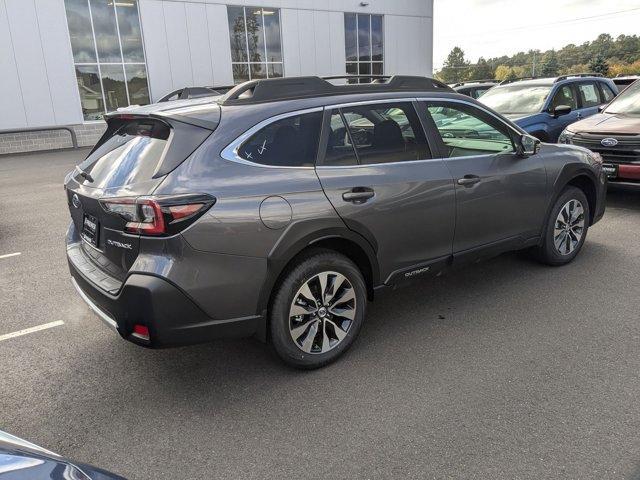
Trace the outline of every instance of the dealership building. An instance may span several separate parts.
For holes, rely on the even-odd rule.
[[[122,107],[156,101],[171,91],[188,86],[226,86],[252,79],[305,75],[384,74],[432,75],[433,0],[281,0],[224,2],[213,0],[0,0],[0,154],[71,147],[71,134],[64,130],[41,130],[56,127],[71,127],[81,145],[93,145],[105,127],[102,115]]]

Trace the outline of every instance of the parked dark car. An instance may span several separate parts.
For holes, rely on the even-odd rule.
[[[559,143],[578,145],[587,148],[601,155],[605,163],[603,167],[608,176],[610,182],[632,184],[640,187],[640,81],[637,81],[627,88],[598,114],[571,125],[560,135]]]
[[[525,79],[503,82],[489,91],[481,97],[480,101],[513,121],[527,132],[544,142],[557,142],[559,136],[566,126],[598,112],[598,107],[611,101],[619,91],[611,80],[592,74],[576,74],[550,78]]]
[[[620,91],[624,90],[627,87],[633,83],[637,80],[640,79],[640,76],[636,75],[630,75],[626,76],[620,76],[613,78],[612,79],[612,80],[616,85]]]
[[[7,433],[0,431],[0,480],[125,480],[124,478],[101,469],[84,464],[71,461],[43,448]]]
[[[234,86],[205,87],[199,86],[201,87],[186,87],[175,90],[167,94],[158,100],[158,102],[165,102],[179,100],[186,100],[204,97],[218,96],[227,93]]]
[[[568,263],[579,253],[589,228],[603,216],[605,183],[599,156],[583,148],[542,143],[487,107],[437,81],[422,77],[394,76],[381,83],[334,85],[316,76],[249,81],[237,87],[215,102],[173,107],[167,103],[107,116],[108,129],[88,157],[66,178],[65,187],[72,220],[66,241],[70,272],[79,294],[105,322],[124,338],[143,346],[161,347],[202,342],[221,337],[254,335],[271,342],[285,363],[311,369],[335,360],[352,344],[364,321],[367,304],[378,290],[511,250],[532,248],[540,260],[553,266]]]
[[[488,90],[500,83],[498,80],[475,80],[477,81],[472,81],[457,83],[452,85],[453,90],[457,92],[471,97],[476,99],[482,96]]]

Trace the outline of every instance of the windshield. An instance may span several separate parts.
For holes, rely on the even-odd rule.
[[[604,112],[612,114],[625,114],[640,115],[640,81],[637,81],[624,90],[619,96],[614,99],[604,111]]]
[[[516,84],[512,85],[495,87],[487,91],[479,100],[491,108],[502,114],[531,114],[540,112],[551,90],[551,86],[543,86],[521,85]]]

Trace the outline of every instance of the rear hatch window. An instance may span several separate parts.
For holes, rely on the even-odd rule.
[[[85,185],[95,188],[107,189],[132,184],[151,179],[155,174],[168,148],[171,132],[171,127],[163,122],[151,119],[141,119],[124,123],[100,144],[79,167],[85,174]]]

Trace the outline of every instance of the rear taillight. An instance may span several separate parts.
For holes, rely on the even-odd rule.
[[[103,199],[100,202],[104,210],[111,214],[117,215],[126,220],[124,230],[128,233],[154,236],[173,235],[190,225],[215,203],[215,198],[208,195],[182,195],[170,197],[123,197]]]

